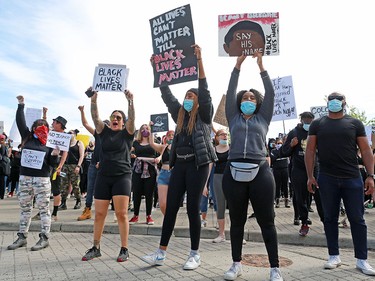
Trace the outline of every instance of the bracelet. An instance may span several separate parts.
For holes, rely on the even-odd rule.
[[[78,165],[75,167],[82,168],[80,167],[82,166]]]

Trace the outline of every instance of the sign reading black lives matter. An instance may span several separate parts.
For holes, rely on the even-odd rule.
[[[194,48],[191,47],[195,42],[190,5],[186,5],[175,9],[151,19],[150,20],[153,50],[154,55],[153,59],[154,81],[154,87],[157,87],[197,80],[198,78],[197,60],[194,54]]]
[[[122,92],[127,89],[127,82],[128,78],[129,70],[126,65],[104,64],[98,64],[95,70],[92,88],[93,91],[103,91]]]
[[[153,126],[151,126],[152,133],[160,132],[164,132],[169,130],[168,115],[168,113],[162,113],[160,114],[155,114],[150,116],[151,121],[153,122]]]

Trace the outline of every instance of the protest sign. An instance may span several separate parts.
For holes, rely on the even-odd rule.
[[[107,64],[99,64],[95,69],[92,88],[92,91],[105,91],[120,92],[124,92],[127,88],[127,81],[129,73],[129,69],[125,65]]]
[[[274,106],[274,111],[272,121],[295,119],[297,118],[296,106],[295,101],[293,85],[291,76],[284,77],[280,77],[272,80],[273,85],[275,93]]]
[[[151,126],[151,129],[152,133],[162,132],[167,131],[169,130],[169,126],[168,113],[164,113],[160,114],[155,114],[150,116],[151,121],[153,122],[153,126]]]
[[[328,107],[326,106],[314,106],[310,107],[310,112],[314,114],[314,118],[316,119],[326,115],[328,115]],[[344,114],[348,113],[347,112],[345,107],[344,110]]]
[[[0,121],[0,134],[3,134],[4,130],[4,121]]]
[[[27,126],[31,131],[32,125],[37,119],[41,119],[42,115],[42,109],[34,108],[26,108],[25,114],[26,124]]]
[[[198,80],[197,60],[194,54],[194,48],[191,47],[195,42],[190,5],[186,5],[167,12],[154,18],[150,19],[151,32],[152,36],[153,56],[154,87],[170,85],[184,82]]]
[[[228,127],[228,123],[226,118],[225,109],[226,95],[223,95],[217,108],[214,116],[213,121],[223,126]]]
[[[272,55],[279,55],[279,12],[271,12],[269,13],[250,13],[238,14],[220,15],[218,16],[219,38],[219,56],[238,56],[242,55],[251,56],[257,51],[262,53],[267,56]]]
[[[49,134],[48,134],[46,146],[54,149],[57,147],[56,146],[62,151],[69,151],[70,146],[70,142],[72,135],[70,134],[57,132],[55,131],[49,131]]]
[[[24,167],[29,168],[41,170],[42,168],[46,152],[33,150],[29,149],[22,149],[21,158],[21,166]]]

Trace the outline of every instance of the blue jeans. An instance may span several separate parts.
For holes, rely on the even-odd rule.
[[[208,206],[209,198],[211,198],[213,202],[214,206],[214,210],[216,211],[216,202],[213,185],[214,167],[215,166],[213,166],[210,173],[208,181],[209,188],[209,192],[208,196],[206,196],[202,195],[200,205],[200,211],[203,213],[207,213],[208,209]]]
[[[367,259],[367,227],[364,218],[364,184],[362,178],[359,174],[357,178],[339,178],[323,174],[319,174],[318,178],[318,182],[320,194],[324,212],[324,227],[327,243],[329,255],[339,255],[339,250],[338,239],[339,233],[338,228],[338,224],[340,209],[340,201],[343,200],[347,215],[350,225],[355,254],[355,258],[360,259]]]
[[[87,174],[87,188],[86,203],[86,207],[91,208],[93,202],[94,190],[97,173],[98,171],[95,165],[90,163]]]

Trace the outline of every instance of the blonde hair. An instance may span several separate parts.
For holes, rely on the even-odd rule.
[[[151,129],[149,125],[147,124],[142,124],[139,129],[137,133],[137,135],[136,139],[138,142],[142,141],[142,137],[143,139],[141,132],[143,127],[145,126],[149,129],[148,130],[150,133],[151,135]]]
[[[187,128],[187,134],[190,135],[192,134],[194,126],[195,126],[196,118],[198,110],[199,105],[198,103],[198,99],[197,95],[193,95],[193,98],[194,102],[192,110],[191,110]],[[182,131],[183,127],[186,110],[185,110],[182,105],[178,113],[177,125],[176,132],[178,134]]]

